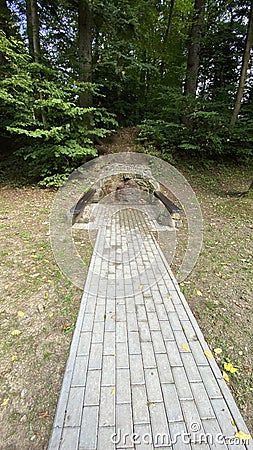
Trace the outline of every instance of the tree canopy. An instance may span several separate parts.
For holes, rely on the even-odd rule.
[[[2,146],[9,147],[20,158],[25,158],[29,174],[47,185],[58,183],[80,163],[97,155],[95,141],[105,136],[118,126],[141,126],[141,138],[150,147],[154,146],[166,156],[174,152],[181,153],[186,152],[214,158],[219,156],[248,159],[253,155],[253,78],[252,65],[253,23],[252,2],[248,0],[162,0],[158,1],[134,0],[54,0],[50,2],[46,0],[0,0],[0,62],[0,130]]]

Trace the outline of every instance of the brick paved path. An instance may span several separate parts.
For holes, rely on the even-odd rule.
[[[140,450],[163,449],[183,450],[230,449],[253,449],[252,442],[238,442],[234,436],[238,430],[248,432],[245,424],[214,359],[210,358],[209,349],[180,289],[167,264],[158,244],[150,230],[155,226],[141,209],[128,208],[115,212],[108,223],[101,212],[100,225],[69,356],[55,418],[52,435],[48,450],[134,449]]]

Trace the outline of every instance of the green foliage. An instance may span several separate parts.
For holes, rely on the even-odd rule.
[[[98,95],[97,89],[94,85],[74,83],[71,79],[62,79],[59,75],[40,64],[32,63],[26,53],[20,53],[16,43],[8,40],[2,35],[0,50],[9,66],[8,72],[1,76],[0,82],[1,92],[0,97],[1,135],[13,135],[20,148],[17,152],[18,156],[24,158],[27,164],[27,172],[29,176],[45,185],[59,184],[62,179],[80,164],[97,155],[93,140],[97,137],[103,137],[110,133],[112,128],[118,125],[113,116],[104,109],[90,108],[80,108],[77,104],[80,92],[86,89]]]
[[[241,161],[246,161],[251,159],[253,155],[253,119],[248,118],[240,119],[232,130],[228,123],[227,117],[221,116],[215,111],[207,111],[199,110],[190,114],[187,118],[188,125],[179,124],[162,120],[146,120],[141,125],[141,132],[139,138],[148,151],[153,151],[153,146],[160,150],[162,157],[164,154],[171,155],[180,154],[181,151],[194,155],[198,155],[204,158],[236,158]]]

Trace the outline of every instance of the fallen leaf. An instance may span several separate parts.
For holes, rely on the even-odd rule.
[[[228,374],[224,371],[223,372],[223,377],[225,381],[226,381],[229,385],[230,381]]]
[[[9,400],[9,398],[5,398],[1,404],[0,405],[2,407],[6,406],[8,404]]]
[[[247,440],[251,439],[251,435],[246,433],[242,431],[239,431],[235,433],[235,437],[240,439],[241,440]]]
[[[46,412],[38,413],[38,417],[39,419],[43,419],[49,417],[50,416],[47,410]]]
[[[17,330],[14,330],[10,333],[14,336],[19,336],[21,333],[21,331],[16,329]]]
[[[224,368],[227,372],[234,373],[238,371],[238,369],[234,367],[232,363],[224,363]]]
[[[238,352],[241,357],[243,355],[243,351],[240,351]]]
[[[115,393],[115,389],[112,389],[111,392],[112,395],[116,394]]]
[[[202,296],[203,295],[201,291],[199,290],[196,291],[198,296]]]
[[[207,357],[211,359],[214,359],[214,357],[211,351],[207,350],[204,351],[204,352]]]
[[[12,357],[12,361],[16,361],[18,359],[17,355],[13,355]]]
[[[51,319],[54,315],[54,313],[50,313],[49,316]]]
[[[18,311],[18,313],[17,313],[19,317],[22,317],[26,314],[22,311]]]
[[[6,285],[5,286],[5,290],[8,290],[9,286],[8,284]]]
[[[236,426],[236,424],[234,420],[231,421],[232,426]]]
[[[185,351],[190,352],[191,352],[190,348],[185,344],[183,343],[181,346]]]
[[[216,355],[218,355],[222,353],[222,349],[220,348],[214,348],[214,351]]]

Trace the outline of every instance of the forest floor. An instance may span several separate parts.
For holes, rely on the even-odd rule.
[[[49,218],[56,191],[32,186],[17,187],[3,182],[0,186],[1,205],[0,214],[1,250],[0,297],[0,385],[0,450],[41,450],[47,448],[69,348],[82,293],[62,275],[54,259],[50,244],[49,227]],[[222,371],[226,362],[231,362],[236,369],[235,373],[226,372],[232,392],[252,434],[253,432],[253,319],[253,276],[253,250],[252,246],[253,228],[253,199],[240,197],[236,193],[246,191],[252,176],[252,168],[247,165],[213,163],[203,164],[187,159],[175,162],[175,166],[186,178],[194,190],[201,207],[204,221],[204,240],[202,250],[196,265],[190,275],[181,286],[205,337],[213,351]],[[101,147],[101,153],[140,150],[140,146],[134,144],[135,130],[125,130]],[[187,230],[184,222],[178,233],[178,247],[172,269],[176,274],[184,249]],[[92,249],[88,239],[76,237],[77,247],[88,263]]]

